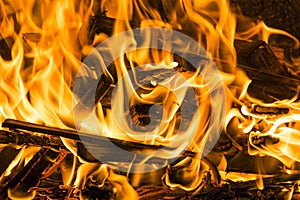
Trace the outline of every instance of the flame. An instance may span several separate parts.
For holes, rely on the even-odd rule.
[[[226,91],[226,117],[222,125],[226,131],[234,125],[238,137],[248,137],[249,142],[248,151],[250,155],[269,155],[283,162],[290,169],[295,162],[300,162],[300,157],[297,151],[300,141],[300,106],[296,98],[276,101],[272,103],[266,103],[248,96],[247,89],[252,81],[237,67],[237,60],[234,45],[234,39],[251,40],[254,36],[267,42],[272,34],[284,35],[294,40],[294,47],[299,48],[299,42],[295,37],[284,31],[271,28],[260,22],[240,31],[238,29],[239,16],[231,12],[228,0],[212,0],[198,1],[194,0],[162,1],[162,14],[147,1],[138,0],[122,1],[88,1],[71,0],[43,1],[29,0],[27,1],[0,1],[0,38],[7,40],[12,39],[11,50],[11,59],[0,58],[0,96],[0,121],[11,118],[49,125],[62,128],[75,128],[74,110],[80,103],[72,92],[73,83],[77,73],[83,65],[81,58],[90,54],[95,46],[110,37],[103,33],[96,35],[91,45],[87,34],[90,16],[95,15],[94,10],[106,11],[105,16],[116,19],[113,29],[113,35],[135,28],[132,24],[138,18],[140,27],[158,27],[184,32],[204,47],[210,57],[216,64],[220,72]],[[139,91],[135,89],[132,82],[136,81],[138,66],[147,71],[159,69],[176,71],[178,65],[171,52],[145,48],[129,52],[115,60],[116,76],[105,69],[105,74],[114,81],[119,81],[113,96],[111,109],[107,109],[99,102],[95,105],[96,119],[92,119],[93,124],[82,123],[80,129],[95,135],[100,129],[103,136],[149,144],[162,145],[171,145],[178,148],[170,153],[153,154],[142,160],[140,164],[155,156],[168,159],[178,156],[186,148],[199,154],[203,151],[204,141],[209,140],[209,118],[212,104],[207,83],[197,72],[184,72],[168,77],[161,83],[151,80],[151,86],[138,83]],[[85,163],[76,171],[75,167],[77,162],[75,158],[72,164],[66,163],[61,164],[64,184],[83,188],[88,178],[93,175],[104,181],[108,180],[115,188],[117,198],[137,199],[137,194],[125,176],[117,174],[107,166]],[[202,184],[206,172],[210,170],[210,166],[204,163],[198,158],[185,158],[171,167],[179,169],[173,178],[170,166],[166,166],[166,171],[163,177],[166,184],[171,187],[179,187],[188,191],[206,187]],[[160,126],[152,129],[145,134],[139,134],[139,130],[143,131],[147,128],[141,126],[133,132],[123,111],[130,112],[121,102],[125,101],[125,93],[131,94],[129,104],[132,108],[139,105],[153,105],[148,112],[162,112]],[[197,134],[189,144],[183,136],[177,137],[178,115],[181,105],[188,90],[185,81],[189,83],[197,97],[199,107],[196,114],[185,131]],[[3,176],[9,176],[11,172],[19,164],[28,162],[37,150],[33,147],[23,148]],[[261,114],[253,112],[253,106],[284,108],[288,109],[289,113],[277,115]],[[123,49],[135,43],[132,33],[108,45]],[[238,179],[247,180],[255,178],[260,189],[264,187],[261,174]],[[70,141],[62,139],[66,146],[76,155],[76,146]],[[145,47],[151,43],[151,32],[145,32]],[[257,137],[266,139],[265,143],[257,144],[252,141]],[[221,173],[223,179],[237,180],[238,178]],[[175,83],[174,92],[167,87],[170,82]],[[136,176],[132,185],[139,185],[140,177]],[[137,115],[130,118],[136,123],[141,123]],[[189,44],[181,52],[189,52]],[[242,150],[242,145],[235,142],[235,146]],[[127,74],[132,70],[133,78]],[[215,104],[222,105],[223,101]],[[130,169],[130,163],[126,166]],[[295,57],[294,61],[299,63]]]

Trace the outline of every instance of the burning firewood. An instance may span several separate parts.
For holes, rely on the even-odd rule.
[[[0,86],[0,117],[4,130],[0,130],[0,198],[63,199],[242,199],[278,199],[299,197],[299,181],[300,157],[297,151],[299,144],[299,84],[299,62],[292,66],[293,59],[286,60],[287,49],[270,46],[264,41],[271,31],[261,23],[244,23],[242,28],[238,27],[240,19],[230,12],[229,1],[135,1],[131,2],[91,1],[69,1],[65,3],[53,1],[40,2],[35,1],[22,5],[14,1],[1,1],[0,22],[1,27],[0,40],[1,69]],[[126,53],[111,63],[110,49],[117,50],[123,39],[111,45],[101,58],[105,64],[110,63],[105,72],[97,77],[97,67],[85,65],[85,58],[93,48],[115,33],[142,27],[157,27],[171,29],[184,34],[197,41],[218,67],[212,77],[212,83],[217,82],[215,74],[225,79],[220,81],[226,92],[214,99],[208,90],[202,88],[207,87],[195,68],[184,58],[176,54],[156,51],[155,47],[146,55],[140,55],[139,51]],[[167,163],[165,157],[170,158],[178,154],[161,155],[157,154],[148,159],[147,155],[162,149],[177,152],[175,147],[166,147],[178,132],[179,123],[184,127],[183,133],[192,131],[196,136],[180,137],[179,144],[187,144],[176,159]],[[95,120],[104,132],[94,130],[95,123],[80,123],[81,129],[87,133],[75,131],[76,117],[74,103],[95,108]],[[189,90],[184,90],[179,94],[188,98],[179,101],[170,88],[164,87],[159,81],[167,81],[178,73],[193,83]],[[212,107],[226,107],[226,118],[216,124],[224,132],[214,138],[215,128],[210,127],[221,113],[214,114]],[[139,72],[140,64],[148,73],[141,73],[141,80],[127,81],[119,91],[118,85],[127,74]],[[114,97],[115,92],[127,92],[125,88],[134,88],[126,109],[120,109],[123,99]],[[150,137],[146,134],[145,140],[138,140],[145,135],[132,134],[126,126],[137,127],[149,131],[156,130]],[[187,41],[178,41],[184,44],[178,52],[188,52],[189,56],[201,60]],[[183,116],[193,116],[193,108],[201,105],[199,112],[207,117],[191,124],[192,119]],[[205,158],[201,157],[207,141],[219,139]],[[117,149],[132,153],[130,157],[113,155]],[[166,125],[161,134],[155,128],[162,120]],[[170,38],[159,39],[158,44],[169,45]],[[128,39],[134,43],[140,39],[128,33]],[[78,75],[74,81],[75,75],[82,66],[87,72]],[[187,102],[191,105],[185,114],[182,104]],[[203,103],[196,101],[202,98],[202,94],[207,97]],[[253,40],[253,33],[257,33],[259,41]],[[84,84],[93,84],[97,88],[88,87]],[[124,122],[118,118],[125,113]],[[249,25],[258,29],[251,32]],[[165,109],[165,104],[176,109]],[[191,98],[190,91],[194,93],[195,98]],[[162,116],[170,114],[165,121]],[[154,171],[145,170],[151,166]],[[205,136],[207,140],[198,142]],[[42,125],[50,123],[53,127]],[[149,48],[146,43],[143,48]]]
[[[247,66],[266,72],[279,75],[283,75],[288,76],[289,74],[287,71],[287,69],[280,65],[280,63],[278,59],[275,55],[270,47],[266,42],[262,41],[255,41],[251,42],[239,40],[235,40],[234,44],[237,52],[238,64],[245,66]]]
[[[229,185],[223,185],[222,188],[205,190],[194,197],[189,193],[182,190],[170,190],[166,188],[162,190],[158,187],[154,187],[147,189],[142,187],[137,190],[140,194],[140,198],[150,198],[154,199],[158,197],[177,197],[181,196],[191,198],[189,199],[199,198],[217,195],[219,190],[224,192],[228,189]],[[59,142],[53,139],[58,135],[64,137],[68,137],[74,139],[74,136],[69,136],[69,134],[75,134],[71,131],[53,128],[36,125],[30,123],[26,123],[18,121],[11,120],[7,120],[4,124],[5,127],[10,127],[10,129],[23,130],[29,130],[37,132],[45,133],[54,138],[47,141],[53,141],[47,144],[54,147],[58,144],[62,146]],[[249,190],[244,194],[240,191],[242,187],[249,188],[255,186],[256,182],[251,182],[236,183],[230,182],[231,194],[237,196],[250,195],[257,195],[256,190],[253,190],[254,194],[249,193]],[[44,195],[52,196],[57,198],[61,195],[66,195],[66,190],[53,189],[58,191],[54,192],[51,188],[47,189],[38,188],[34,189],[35,182],[26,188],[34,191],[39,195],[43,196]],[[264,179],[264,183],[269,185],[270,184],[295,180],[297,181],[298,175],[285,175],[278,175],[277,178],[267,179],[269,178]],[[93,195],[112,195],[111,191],[104,188],[97,188],[94,193],[90,193],[88,188],[82,191],[82,194],[86,194],[88,197],[92,198]],[[48,152],[50,149],[47,148],[43,150],[43,154],[36,154],[36,160],[35,158],[27,165],[26,169],[31,169],[33,165],[36,166],[36,162],[45,162],[40,158],[44,158],[44,153]],[[229,171],[236,171],[241,172],[242,169],[245,163],[243,161],[242,166],[238,166],[232,163],[229,163],[230,168],[226,169]],[[34,139],[35,135],[26,135],[32,138],[31,142],[27,142],[27,144],[31,144],[36,143],[35,145],[46,145],[41,142],[41,138],[37,139]],[[16,184],[14,180],[18,180],[16,179],[23,174],[23,170],[14,178],[10,179],[9,183],[7,187],[12,186]],[[269,189],[269,186],[266,186],[266,189],[261,192],[265,195],[272,195],[267,191],[274,191]],[[246,157],[244,159],[240,158],[235,158],[231,162],[236,159],[239,164],[240,160],[250,159]],[[266,172],[274,175],[274,172],[278,173],[277,169]],[[13,135],[18,135],[19,134],[18,138],[27,138],[25,137],[21,137],[19,132],[10,134]],[[244,172],[253,173],[258,173],[258,171],[249,171],[245,169]],[[265,160],[269,164],[270,162],[269,157],[261,158]],[[9,132],[6,132],[4,136],[10,137],[12,136],[7,136]],[[214,164],[210,164],[211,167],[214,168]],[[45,171],[45,169],[41,168],[40,171]],[[254,163],[249,160],[250,165]],[[4,192],[7,188],[2,189]],[[92,160],[90,161],[94,162],[97,160]],[[12,138],[10,141],[13,143]],[[184,155],[188,157],[188,154]],[[235,165],[237,168],[233,168]],[[272,159],[277,162],[279,161]],[[153,148],[149,146],[148,148]],[[213,169],[216,171],[218,169]],[[273,187],[270,185],[271,189]],[[152,191],[147,191],[150,189]],[[211,161],[207,161],[208,163]]]
[[[284,57],[279,51],[278,48],[271,47],[263,41],[253,41],[251,42],[243,40],[235,40],[234,44],[237,52],[238,63],[238,67],[245,71],[249,78],[253,81],[249,87],[248,93],[252,96],[261,99],[267,102],[272,102],[279,99],[291,99],[298,93],[298,85],[300,84],[299,77],[293,75],[287,67],[283,63],[287,62]],[[93,41],[94,35],[101,33],[105,33],[111,36],[115,19],[111,18],[105,16],[105,13],[100,13],[93,17],[90,23],[90,41]],[[107,84],[109,82],[101,80],[99,84],[96,97],[101,97],[95,99],[101,99],[100,102],[106,104],[108,98],[109,99],[114,83]],[[180,68],[184,68],[192,71],[193,67],[190,67],[190,64],[183,59],[175,55],[174,61],[179,63]],[[132,22],[131,24],[132,28],[137,28],[141,26],[138,22]],[[185,30],[176,30],[182,32],[189,35]],[[276,52],[276,57],[274,52]],[[103,85],[105,83],[108,85]]]
[[[0,189],[0,193],[1,197],[5,199],[10,195],[10,198],[20,196],[24,197],[25,196],[29,197],[36,194],[29,192],[28,194],[29,189],[38,185],[41,177],[49,175],[48,171],[53,170],[53,165],[56,160],[62,160],[63,156],[61,158],[61,152],[49,148],[45,148],[39,150],[29,162],[24,166],[20,166],[19,170],[14,170],[9,176],[2,178],[0,185],[6,185]]]
[[[81,141],[83,137],[84,138],[86,142],[87,141],[101,148],[101,144],[109,143],[112,142],[121,147],[131,151],[138,151],[136,152],[143,151],[156,150],[162,148],[166,148],[166,147],[155,145],[151,145],[134,142],[121,140],[112,138],[108,138],[101,136],[99,136],[83,133],[78,134],[78,132],[74,130],[69,130],[51,127],[36,124],[9,119],[7,119],[4,123],[3,121],[2,127],[6,127],[11,129],[14,130],[23,130],[36,132],[50,135],[51,136],[58,136],[66,138],[77,141]],[[182,155],[183,156],[193,157],[197,157],[197,154],[193,152],[189,151],[184,151]],[[103,145],[106,146],[108,145]]]
[[[2,162],[0,168],[0,178],[2,175],[9,166],[11,163],[13,161],[20,151],[21,150],[17,148],[13,145],[7,145],[9,146],[0,147],[0,159]],[[7,140],[4,139],[3,143],[1,140],[0,144],[5,144]],[[5,133],[6,135],[6,132]]]

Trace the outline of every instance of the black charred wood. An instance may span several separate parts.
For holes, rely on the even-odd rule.
[[[5,172],[8,167],[18,154],[19,153],[21,149],[16,149],[14,145],[6,145],[8,146],[0,147],[0,159],[1,163],[0,168],[0,177]],[[0,131],[1,134],[3,132],[1,131]],[[3,144],[1,141],[0,144]]]
[[[226,171],[229,172],[240,172],[244,173],[261,174],[267,174],[272,175],[281,173],[281,169],[285,168],[284,167],[284,166],[281,162],[274,158],[269,156],[259,157],[261,156],[253,156],[249,155],[246,151],[239,151],[235,156],[231,158],[226,158],[228,159],[227,163],[228,162]]]
[[[248,89],[248,94],[253,97],[260,99],[266,102],[273,102],[278,100],[289,99],[296,97],[296,99],[299,99],[299,95],[297,98],[296,96],[299,89],[300,82],[297,78],[287,76],[279,75],[272,73],[268,72],[242,65],[238,65],[239,68],[246,72],[248,76],[252,81]]]
[[[91,45],[93,41],[96,34],[103,33],[104,33],[110,36],[113,32],[114,24],[116,20],[113,18],[107,17],[105,16],[105,12],[98,12],[96,15],[92,16],[90,20],[89,31],[89,41]],[[136,21],[131,21],[130,24],[132,28],[139,28],[140,26],[140,22]]]
[[[237,53],[238,63],[238,64],[247,66],[267,72],[279,75],[283,75],[288,76],[289,74],[285,68],[281,67],[280,63],[278,59],[273,52],[269,45],[265,42],[260,40],[258,41],[254,41],[250,42],[243,40],[235,40],[234,43],[235,48]]]
[[[34,146],[49,147],[57,149],[66,149],[66,148],[59,137],[55,136],[48,136],[39,134],[35,134],[31,132],[10,131],[8,131],[0,130],[0,144],[22,145]]]
[[[3,59],[6,60],[10,60],[12,59],[11,50],[5,39],[1,39],[0,42],[0,57],[1,55]]]
[[[62,152],[48,148],[41,148],[33,157],[24,167],[16,172],[12,171],[12,174],[8,177],[1,180],[1,185],[5,185],[0,190],[0,196],[5,200],[8,196],[8,190],[19,195],[23,196],[27,196],[30,191],[29,191],[32,187],[36,187],[39,183],[40,179],[44,176],[47,170],[49,170],[59,157]]]

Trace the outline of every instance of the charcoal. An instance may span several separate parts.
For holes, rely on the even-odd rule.
[[[5,39],[1,39],[0,42],[0,57],[1,55],[3,59],[6,60],[12,60],[11,49],[7,43]]]

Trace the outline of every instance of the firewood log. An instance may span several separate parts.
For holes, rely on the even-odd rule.
[[[45,176],[46,172],[52,168],[52,166],[60,157],[61,152],[50,148],[41,148],[33,157],[27,164],[20,169],[16,170],[13,170],[9,177],[4,177],[1,181],[1,185],[6,185],[0,189],[0,194],[1,198],[6,199],[8,196],[8,189],[13,195],[22,196],[30,196],[30,191],[29,193],[30,188],[37,186],[41,177]]]

